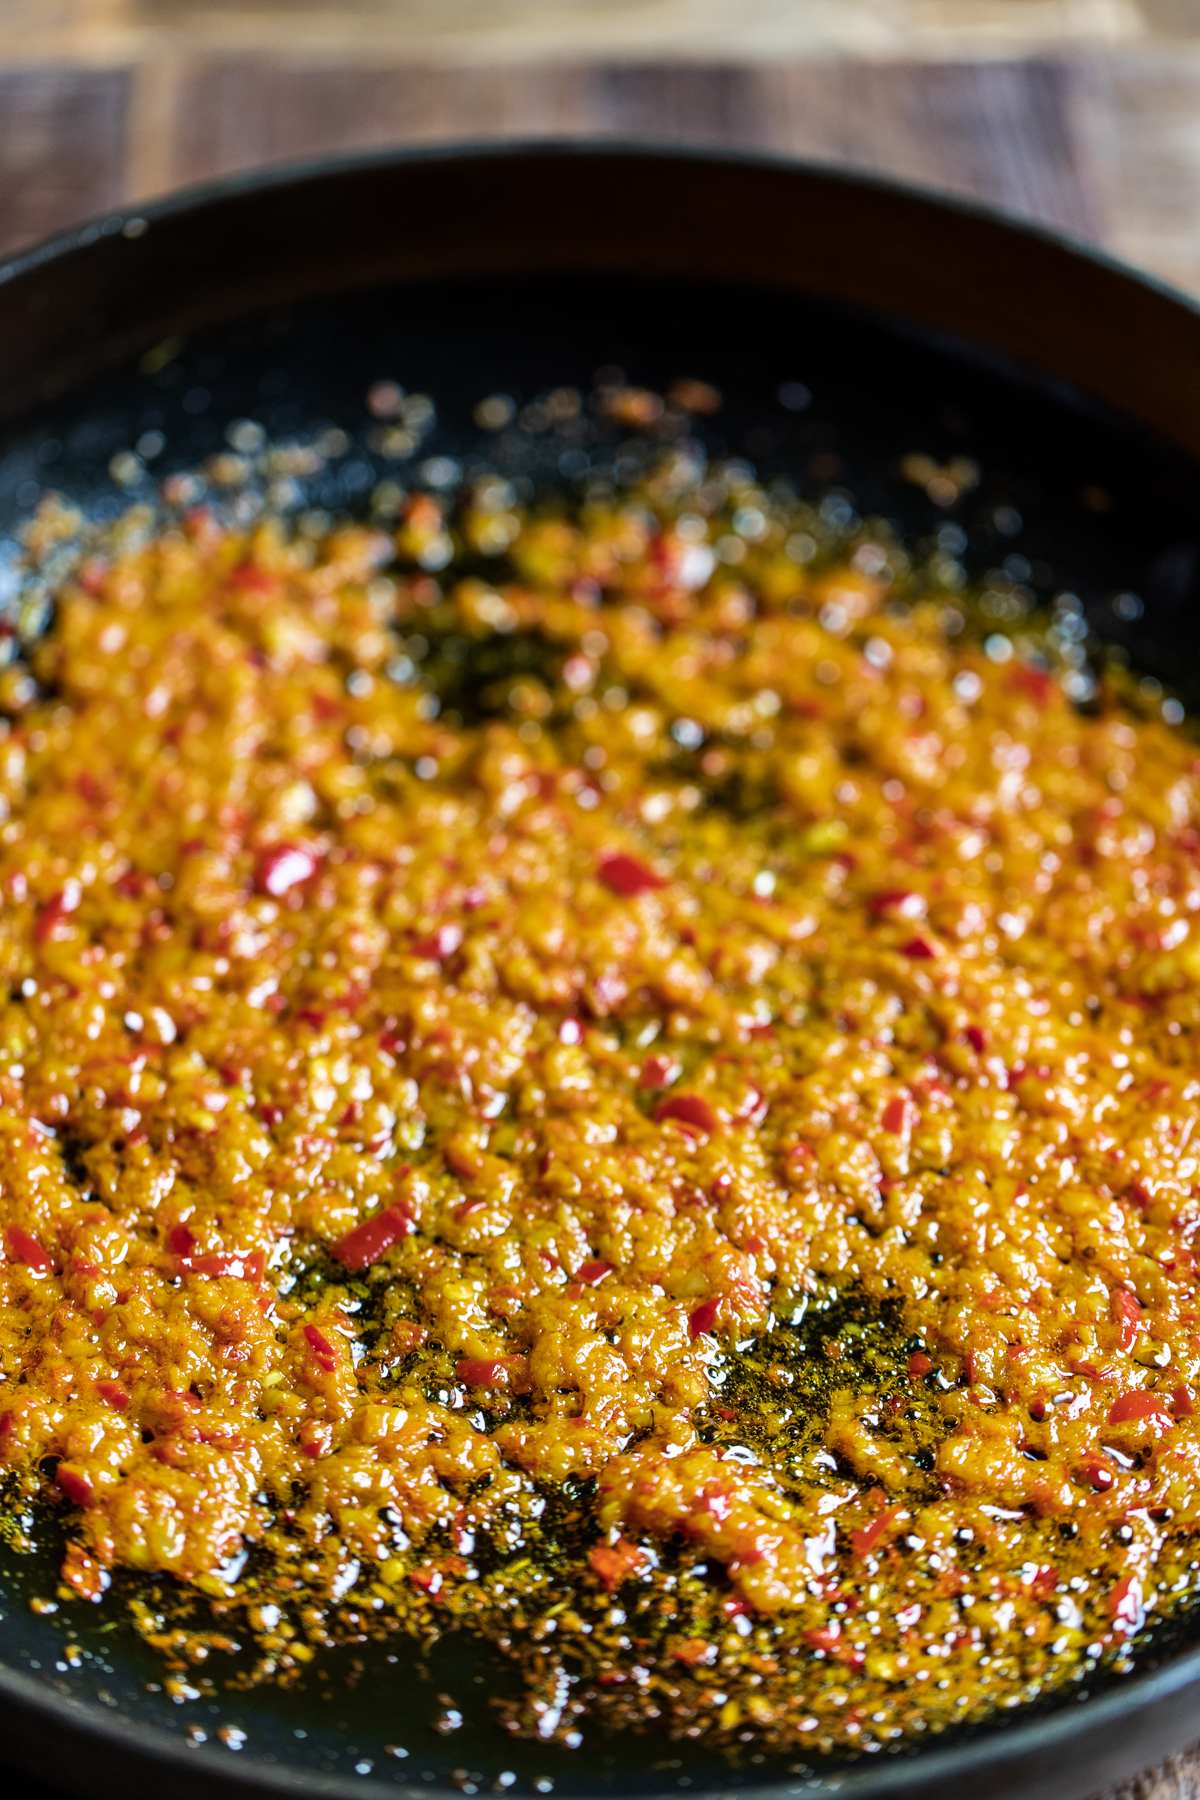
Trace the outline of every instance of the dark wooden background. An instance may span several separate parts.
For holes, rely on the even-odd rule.
[[[196,58],[166,72],[156,186],[160,191],[261,165],[336,151],[467,136],[615,135],[783,150],[881,170],[981,198],[1078,234],[1102,234],[1101,202],[1080,150],[1072,100],[1082,78],[1070,65],[1036,62],[932,66],[800,66],[782,69],[710,65],[518,66],[499,70],[327,67],[259,59]],[[0,71],[0,246],[9,249],[120,203],[129,195],[133,78],[129,69],[61,66]]]
[[[1173,49],[1154,39],[1117,53],[1094,47],[1047,55],[999,55],[983,61],[929,60],[583,60],[428,63],[406,60],[394,36],[373,56],[359,34],[319,55],[299,30],[311,11],[292,16],[279,0],[274,33],[249,32],[250,48],[233,48],[241,15],[210,0],[226,24],[190,38],[152,33],[15,32],[5,21],[14,6],[124,8],[138,0],[0,0],[0,251],[19,247],[105,209],[241,170],[320,154],[401,143],[540,135],[628,136],[774,150],[891,174],[985,202],[1094,241],[1200,295],[1200,0],[1170,0],[1196,16],[1197,36]],[[1103,4],[1116,14],[1135,0],[924,0],[942,13],[997,8],[1026,20]],[[735,9],[754,4],[804,7],[818,0],[730,0]],[[346,20],[361,22],[362,0],[344,0]],[[655,0],[655,6],[703,4],[711,11],[717,0]],[[376,0],[391,16],[410,0]],[[593,6],[596,0],[561,0],[560,10]],[[649,0],[620,0],[622,18]],[[867,0],[819,0],[853,10]],[[176,0],[143,0],[152,14]],[[435,0],[455,8],[476,0]]]

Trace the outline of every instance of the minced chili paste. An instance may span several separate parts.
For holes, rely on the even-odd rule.
[[[189,1594],[257,1645],[256,1678],[292,1678],[345,1638],[466,1623],[513,1652],[530,1680],[513,1728],[578,1745],[594,1720],[792,1753],[868,1750],[1025,1702],[1115,1666],[1192,1597],[1200,1484],[1200,1137],[1200,761],[1194,741],[1116,676],[1089,683],[1042,638],[986,635],[961,593],[877,526],[669,450],[644,480],[527,506],[496,476],[405,498],[393,522],[308,532],[194,510],[92,549],[61,582],[47,632],[0,680],[0,972],[0,1460],[69,1520],[62,1597],[98,1600],[119,1568],[145,1574],[140,1629],[177,1653]]]

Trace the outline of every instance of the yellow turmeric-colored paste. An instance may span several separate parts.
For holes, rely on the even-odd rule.
[[[203,510],[82,560],[37,648],[4,675],[0,850],[0,1457],[19,1485],[60,1502],[71,1523],[62,1598],[98,1599],[119,1567],[147,1573],[140,1627],[185,1663],[179,1587],[208,1596],[225,1629],[257,1637],[260,1674],[297,1679],[326,1642],[465,1620],[513,1651],[531,1682],[513,1726],[578,1745],[594,1719],[786,1752],[875,1749],[1129,1665],[1140,1632],[1180,1611],[1197,1584],[1200,1341],[1193,1239],[1200,1226],[1200,760],[1193,740],[1105,681],[1086,709],[1018,646],[986,653],[935,580],[870,523],[830,529],[792,494],[670,456],[634,490],[524,511],[495,477],[450,500],[416,493],[391,528],[225,527]]]

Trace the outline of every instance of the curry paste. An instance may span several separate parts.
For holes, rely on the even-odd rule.
[[[255,1638],[258,1675],[297,1679],[328,1642],[466,1620],[520,1657],[531,1689],[512,1726],[578,1745],[593,1718],[786,1751],[874,1750],[1128,1665],[1142,1631],[1185,1607],[1196,1585],[1200,1346],[1193,1240],[1200,1226],[1200,760],[1193,740],[1117,680],[1077,704],[1050,654],[963,626],[965,603],[884,531],[672,451],[635,487],[524,507],[499,477],[407,497],[393,522],[311,533],[194,510],[91,551],[63,583],[47,633],[0,681],[8,727],[0,747],[0,1215],[0,1455],[15,1481],[70,1510],[61,1598],[98,1600],[119,1568],[146,1575],[139,1625],[183,1666],[200,1641],[178,1604],[199,1592],[225,1632]]]

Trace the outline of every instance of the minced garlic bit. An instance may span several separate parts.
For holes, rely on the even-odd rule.
[[[958,564],[949,592],[879,529],[670,456],[631,493],[526,509],[503,479],[397,500],[396,529],[234,529],[201,510],[86,557],[60,594],[48,634],[0,683],[11,726],[0,748],[0,1117],[1,1455],[18,1488],[75,1508],[64,1582],[98,1601],[118,1565],[152,1577],[138,1626],[187,1662],[172,1576],[259,1643],[259,1675],[296,1679],[323,1643],[465,1618],[514,1653],[532,1683],[518,1725],[572,1745],[595,1718],[789,1752],[861,1749],[1010,1706],[1130,1658],[1138,1635],[1189,1597],[1200,1478],[1196,1285],[1200,851],[1197,748],[1123,690],[1065,675],[972,628]]]

